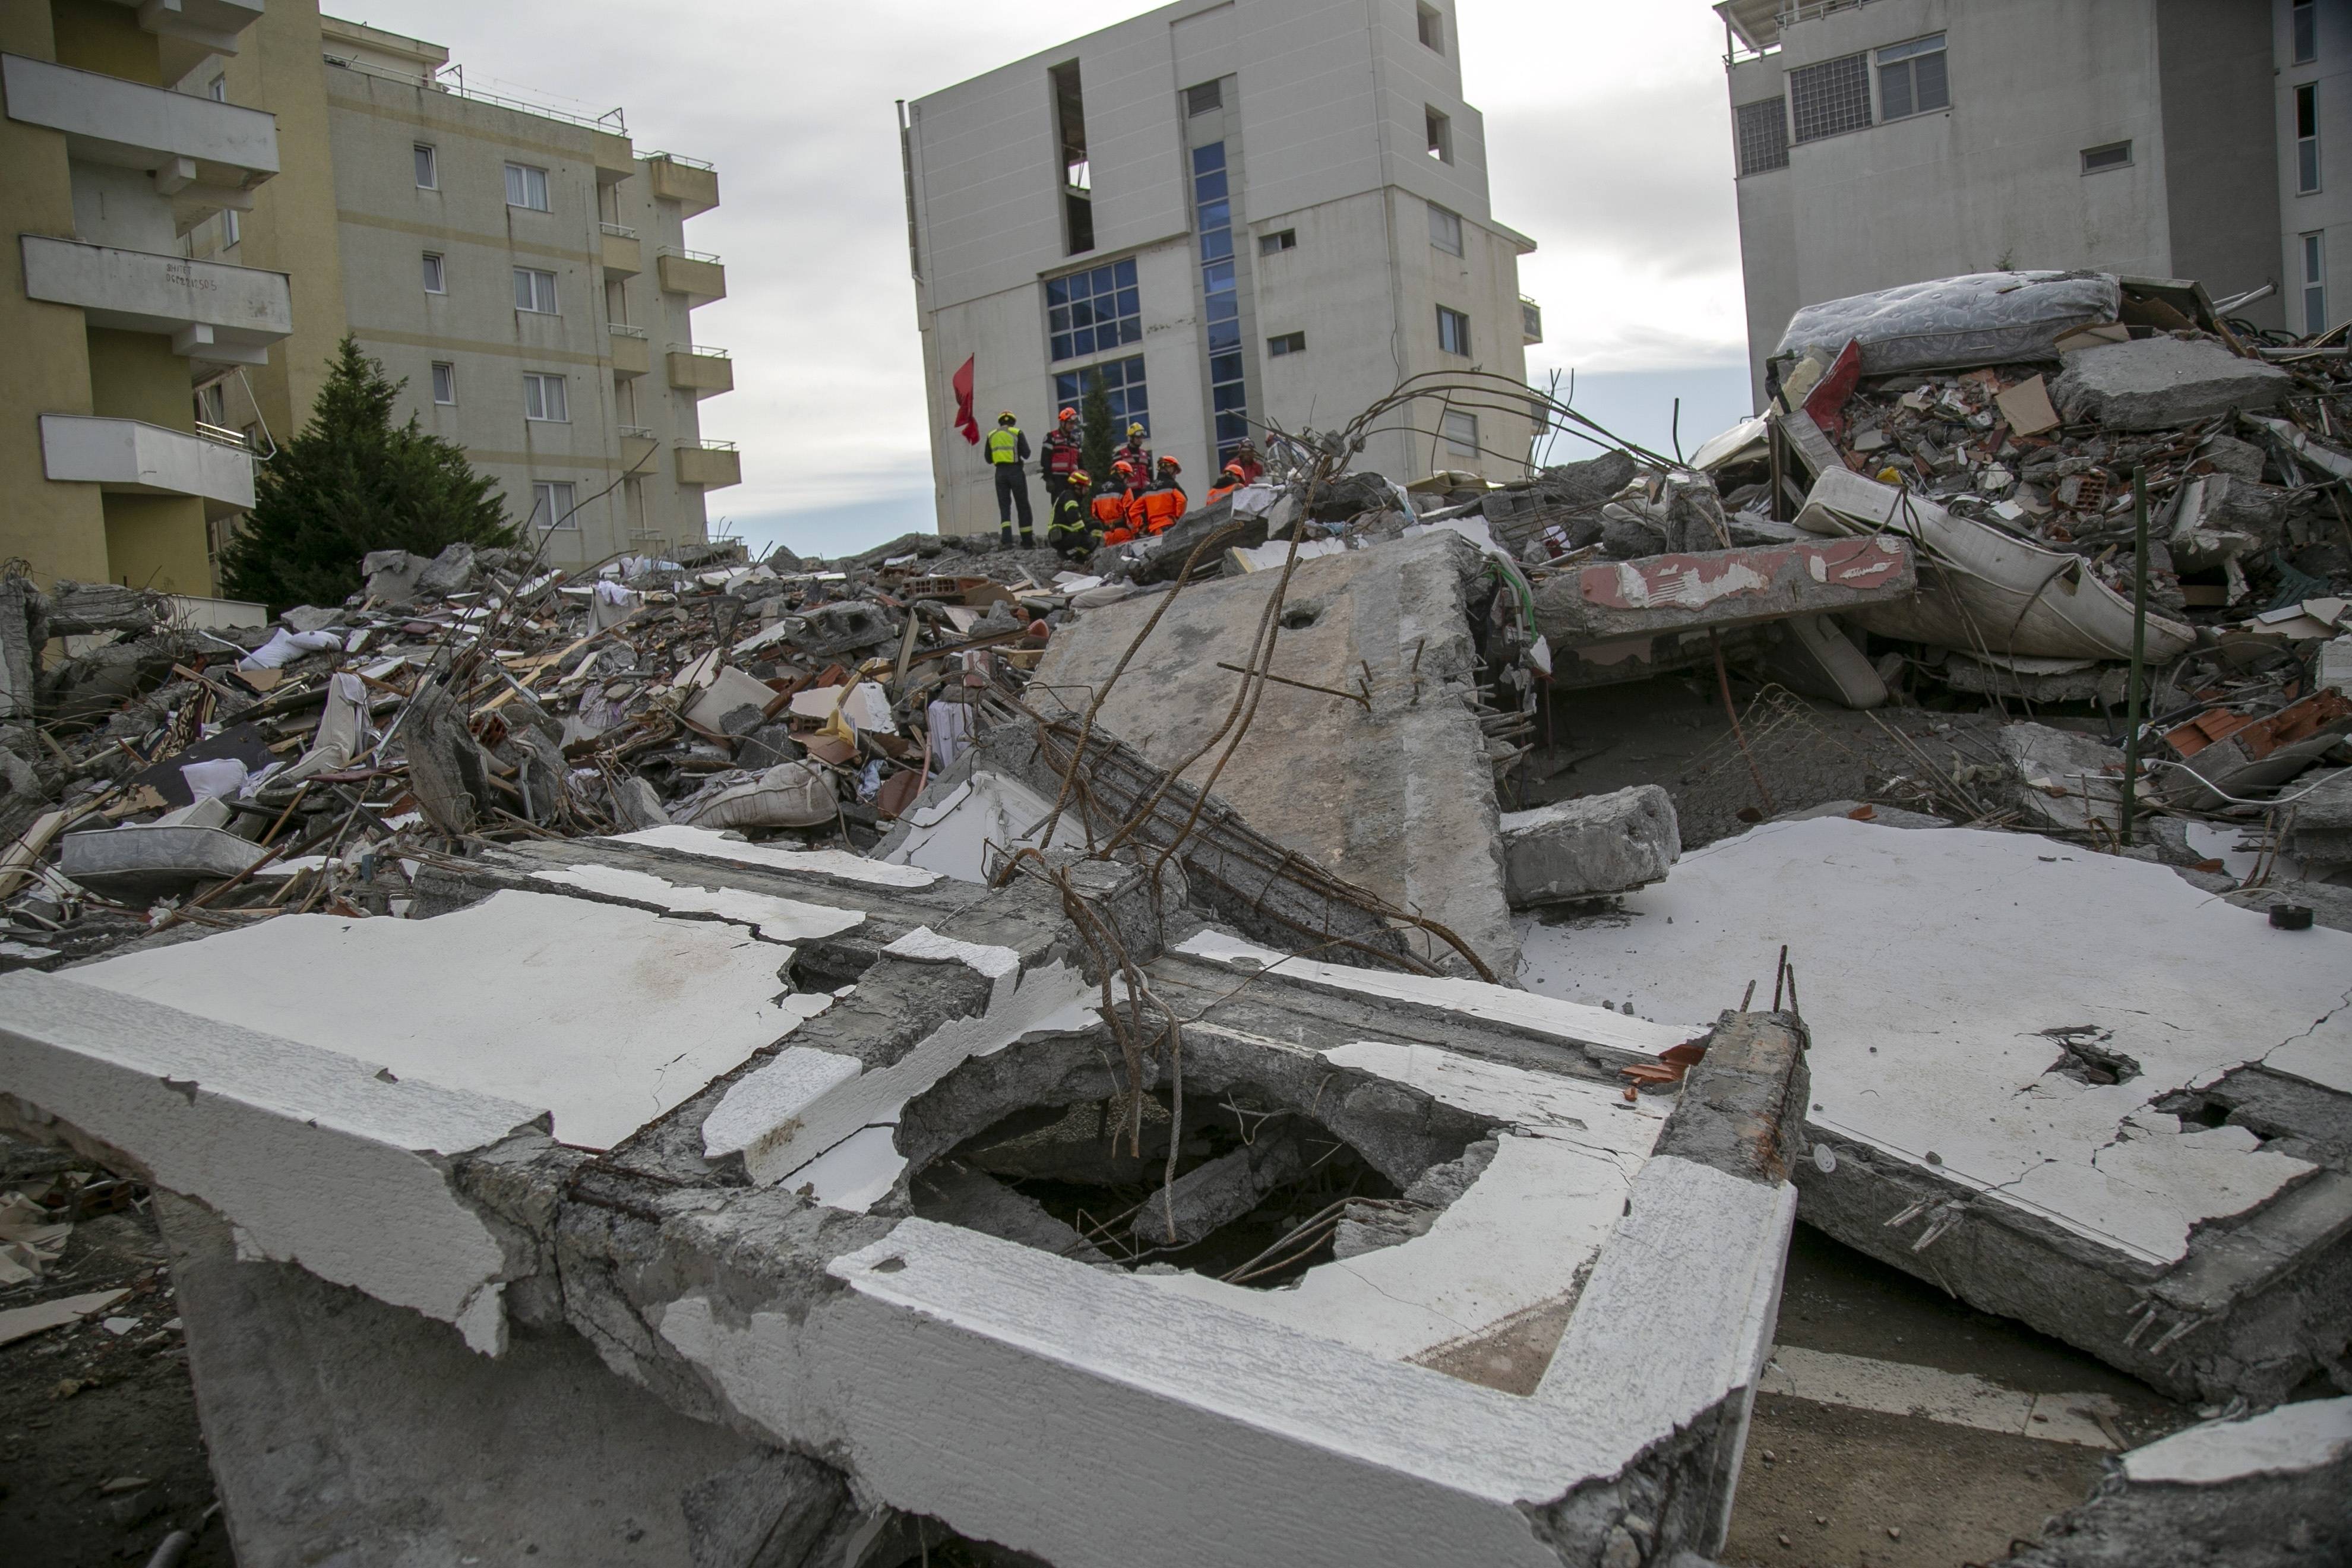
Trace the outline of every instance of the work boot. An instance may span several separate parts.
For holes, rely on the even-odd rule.
[[[1002,529],[996,546],[1000,550],[1010,550],[1013,544],[1013,533],[1008,522]]]
[[[1024,550],[1034,550],[1037,546],[1033,533],[1024,530],[1020,536],[1020,546]]]

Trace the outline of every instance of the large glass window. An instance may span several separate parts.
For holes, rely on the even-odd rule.
[[[2295,0],[2291,8],[2294,63],[2311,63],[2316,60],[2315,0]]]
[[[538,313],[557,313],[556,278],[554,272],[525,268],[512,268],[516,309],[520,311]]]
[[[1236,272],[1234,258],[1232,200],[1225,147],[1222,142],[1192,150],[1192,176],[1202,278],[1214,440],[1219,466],[1249,437]]]
[[[1789,166],[1789,137],[1785,100],[1777,96],[1739,106],[1736,112],[1736,135],[1738,174],[1742,177]]]
[[[1432,246],[1458,258],[1465,255],[1462,220],[1459,215],[1433,204],[1428,204],[1429,223]]]
[[[2307,335],[2320,334],[2327,330],[2325,281],[2325,251],[2323,232],[2312,232],[2301,236],[2305,331]]]
[[[2296,87],[2294,93],[2296,117],[2298,185],[2298,194],[2316,193],[2320,188],[2320,167],[2315,83]]]
[[[1129,258],[1045,282],[1051,360],[1059,361],[1114,349],[1141,341],[1136,261]]]
[[[576,530],[574,485],[570,482],[535,481],[532,486],[533,500],[531,521],[542,530]]]
[[[536,421],[568,422],[568,401],[566,381],[562,374],[525,374],[526,419]]]
[[[1801,143],[1866,127],[1872,123],[1867,55],[1854,54],[1796,68],[1789,73],[1789,95],[1793,128],[1793,142]]]
[[[1436,314],[1440,348],[1446,353],[1468,357],[1472,353],[1469,318],[1465,313],[1438,305]]]
[[[1889,121],[1949,107],[1945,37],[1940,34],[1879,49],[1880,119]]]
[[[1081,406],[1090,378],[1098,374],[1112,414],[1113,428],[1122,434],[1130,423],[1142,423],[1149,436],[1150,421],[1143,357],[1136,355],[1077,371],[1056,373],[1055,379],[1055,403],[1057,407]]]

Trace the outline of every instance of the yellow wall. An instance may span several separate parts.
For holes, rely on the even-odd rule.
[[[230,379],[226,387],[230,423],[240,427],[257,415],[281,447],[305,424],[346,324],[319,9],[315,0],[272,0],[258,21],[245,32],[239,55],[225,63],[230,101],[270,111],[277,120],[281,172],[255,190],[255,208],[241,224],[242,240],[232,259],[244,266],[284,272],[290,277],[293,335],[269,348],[268,364]]]
[[[49,57],[65,65],[153,86],[164,86],[158,39],[139,27],[136,8],[103,0],[53,0],[50,8],[54,19],[55,54]]]
[[[202,501],[191,498],[108,494],[103,497],[104,531],[112,581],[136,588],[203,596],[215,595]]]
[[[60,576],[98,582],[109,578],[99,489],[91,484],[53,484],[44,478],[38,420],[42,413],[88,414],[90,392],[82,312],[76,308],[30,300],[25,295],[19,233],[73,234],[70,181],[64,137],[54,131],[0,118],[0,344],[5,344],[5,374],[0,374],[0,481],[8,501],[0,510],[0,558],[23,557],[44,584]],[[0,49],[35,58],[54,58],[57,51],[49,8],[42,5],[0,4]]]
[[[134,419],[192,434],[194,428],[194,405],[190,389],[190,362],[172,352],[170,340],[159,334],[91,328],[86,332],[91,413],[101,416]]]

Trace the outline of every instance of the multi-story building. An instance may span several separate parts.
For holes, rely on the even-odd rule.
[[[301,329],[257,363],[199,383],[195,405],[205,421],[243,428],[261,452],[303,423],[336,342],[346,331],[404,387],[398,414],[458,444],[505,494],[509,518],[547,535],[550,562],[573,567],[622,552],[677,548],[706,538],[706,492],[740,480],[736,450],[700,435],[698,400],[732,388],[728,354],[693,342],[692,310],[727,293],[722,263],[685,246],[684,220],[718,205],[718,178],[709,164],[667,153],[635,154],[617,110],[599,121],[465,89],[440,46],[319,15],[313,0],[272,0],[259,28],[268,47],[202,66],[182,89],[273,110],[287,134],[289,166],[248,211],[213,219],[190,236],[196,257],[257,259],[291,274]]]
[[[0,378],[0,557],[23,557],[39,580],[104,581],[197,595],[213,592],[206,522],[252,504],[253,465],[235,433],[199,426],[189,397],[190,383],[259,362],[293,330],[293,291],[284,273],[222,259],[190,260],[182,237],[225,214],[242,216],[279,168],[279,136],[269,114],[171,85],[205,58],[229,58],[250,44],[261,0],[186,0],[138,5],[99,0],[16,0],[0,8],[0,163],[5,163],[8,275],[0,284],[0,341],[6,342],[7,374]]]
[[[1181,0],[913,101],[902,119],[912,264],[924,350],[940,527],[944,533],[993,531],[997,516],[981,453],[955,431],[954,374],[970,359],[980,424],[1008,409],[1038,433],[1098,374],[1119,424],[1144,423],[1154,446],[1198,475],[1266,426],[1337,428],[1413,374],[1479,369],[1521,383],[1538,317],[1517,290],[1517,258],[1534,245],[1491,216],[1482,119],[1463,99],[1454,0]],[[1524,473],[1536,423],[1509,395],[1472,410],[1432,397],[1380,423],[1359,462],[1404,482],[1450,468],[1499,478]]]
[[[2352,5],[2295,0],[1723,0],[1740,232],[1752,366],[1761,397],[1762,363],[1799,306],[1937,276],[2016,266],[2198,279],[2217,300],[2276,286],[2242,312],[2258,324],[2316,332],[2342,316],[2352,255],[2352,178],[2328,185],[2324,147],[2352,148]]]

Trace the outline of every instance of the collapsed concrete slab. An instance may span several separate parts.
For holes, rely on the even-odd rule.
[[[2116,1459],[2090,1499],[2049,1522],[2040,1539],[2005,1557],[1999,1568],[2122,1568],[2153,1563],[2227,1563],[2247,1568],[2318,1568],[2352,1559],[2352,1399],[2334,1398],[2277,1406],[2262,1414],[2209,1421],[2132,1451]]]
[[[2250,411],[2271,407],[2285,397],[2295,383],[2286,371],[2234,353],[2218,342],[2158,336],[2084,349],[2065,356],[2065,369],[2048,387],[2052,400],[2067,420],[2126,430],[2161,430],[2188,425],[2233,410]]]
[[[1917,571],[1908,541],[1888,535],[1665,555],[1576,567],[1548,579],[1535,593],[1535,623],[1552,650],[1555,683],[1574,686],[1639,679],[1712,658],[1711,636],[1783,618],[1851,609],[1907,597],[1918,587]]]
[[[2352,936],[2324,930],[2290,932],[2189,886],[2168,868],[2026,835],[1958,829],[1911,833],[1835,817],[1768,825],[1685,856],[1666,880],[1620,900],[1633,925],[1528,926],[1527,984],[1549,994],[1659,1000],[1772,979],[1783,942],[1815,1046],[1809,1155],[1797,1173],[1809,1220],[1839,1239],[1990,1310],[2021,1319],[2180,1397],[2275,1399],[2346,1352],[2341,1301],[2352,1288],[2352,1168],[2343,1154],[2352,1100]]]
[[[1790,1108],[1805,1096],[1802,1027],[1779,1015],[1670,1025],[1459,979],[1302,959],[1209,929],[1136,866],[1047,856],[993,892],[914,870],[663,830],[624,842],[540,843],[439,868],[429,920],[270,924],[55,974],[0,976],[0,1110],[12,1131],[73,1142],[151,1181],[182,1268],[196,1387],[239,1561],[369,1564],[550,1550],[567,1562],[727,1564],[898,1563],[909,1515],[1058,1564],[1664,1562],[1720,1542],[1793,1216]],[[1151,1268],[1106,1226],[1003,1222],[1006,1205],[968,1178],[1018,1153],[1055,1172],[1139,1144],[1157,1182],[1214,1164],[1184,1150],[1211,1136],[1296,1138],[1311,1159],[1359,1171],[1335,1206],[1423,1210],[1389,1242],[1318,1263],[1337,1215],[1284,1226],[1281,1289],[1253,1288],[1256,1258]],[[560,1081],[625,1022],[612,999],[649,984],[693,1012],[717,1055],[676,1066],[625,1051],[599,1072],[642,1098],[641,1125],[600,1150],[561,1142],[565,1117],[491,1092]],[[494,979],[534,1000],[604,995],[607,1015],[490,1043],[405,1005],[415,1035],[333,1016],[416,985],[409,957],[446,937],[441,986],[478,1005]],[[331,980],[302,1010],[176,979],[216,1014],[257,1007],[278,1036],[150,1000],[167,959],[215,948],[251,982],[273,945]],[[843,994],[800,993],[771,922],[864,961]],[[748,1052],[729,1021],[758,967],[772,1022]],[[1688,1079],[1635,1093],[1619,1069],[1672,1060]],[[944,1184],[994,1230],[924,1216]],[[489,1449],[461,1486],[448,1460],[453,1431]],[[575,932],[610,927],[649,955],[625,960]],[[681,984],[670,942],[720,955]],[[593,1426],[595,1489],[582,1485],[579,1422]],[[405,1050],[401,1071],[359,1053]]]
[[[1283,683],[1261,683],[1251,731],[1214,778],[1244,684],[1243,665],[1283,574],[1276,569],[1185,587],[1172,602],[1151,595],[1090,611],[1055,634],[1029,689],[1083,713],[1155,616],[1160,617],[1108,691],[1096,722],[1160,768],[1179,769],[1270,838],[1316,865],[1447,926],[1503,975],[1517,960],[1498,851],[1491,763],[1468,699],[1475,684],[1465,589],[1485,558],[1457,533],[1435,530],[1420,537],[1299,563],[1281,611],[1270,672]],[[1422,937],[1425,957],[1459,963],[1446,947]]]
[[[1500,824],[1509,899],[1514,909],[1587,900],[1632,889],[1663,879],[1681,851],[1679,830],[1671,797],[1658,785],[1637,785],[1600,796],[1580,797],[1527,811],[1503,814]]]

